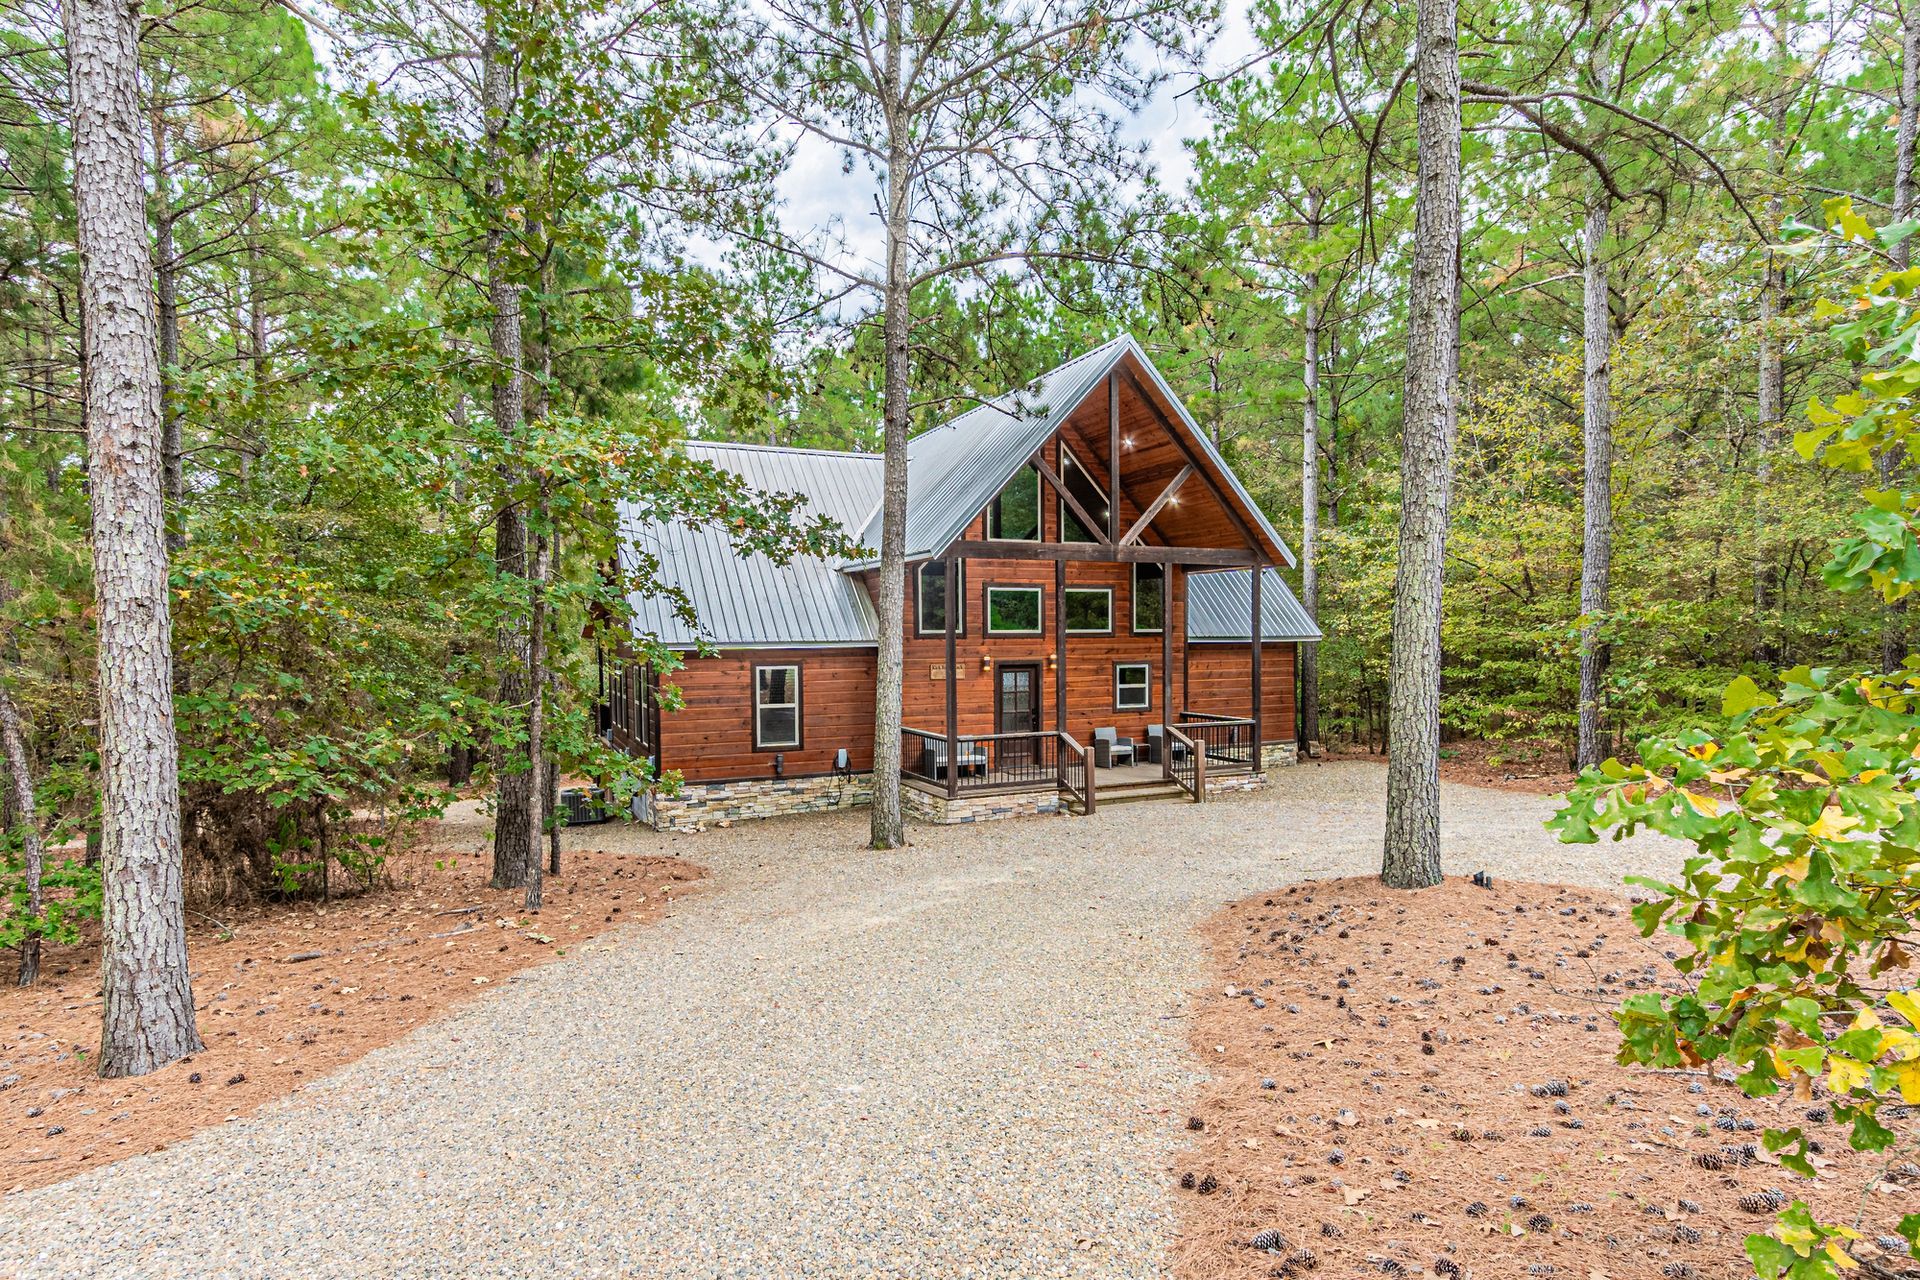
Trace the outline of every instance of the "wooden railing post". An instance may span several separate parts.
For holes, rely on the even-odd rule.
[[[1196,803],[1204,803],[1206,799],[1206,770],[1207,756],[1204,739],[1196,738],[1194,751],[1195,769],[1194,799]]]

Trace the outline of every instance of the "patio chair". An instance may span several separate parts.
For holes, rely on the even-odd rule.
[[[1120,738],[1116,727],[1101,727],[1094,730],[1093,743],[1095,750],[1096,766],[1100,768],[1112,768],[1121,763],[1131,765],[1136,762],[1135,745],[1132,738]]]
[[[1151,724],[1146,727],[1146,742],[1147,762],[1151,764],[1164,764],[1166,757],[1166,746],[1169,740],[1162,724]],[[1172,741],[1173,761],[1178,763],[1186,759],[1190,752],[1185,743]]]
[[[986,749],[978,744],[963,742],[959,744],[957,756],[961,775],[985,773],[989,760]],[[943,741],[932,741],[925,744],[922,774],[932,778],[944,778],[947,766],[947,744]]]

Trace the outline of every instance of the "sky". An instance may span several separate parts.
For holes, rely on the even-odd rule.
[[[789,232],[805,238],[838,225],[843,229],[853,257],[878,269],[883,241],[875,204],[875,190],[863,168],[850,175],[842,171],[840,154],[826,143],[805,138],[778,187],[783,200],[782,221]],[[1201,73],[1188,71],[1171,75],[1131,119],[1124,136],[1145,143],[1164,189],[1182,191],[1194,172],[1186,141],[1205,132],[1206,119],[1196,95],[1189,93]],[[1248,21],[1245,0],[1226,0],[1221,28],[1206,51],[1205,75],[1242,65],[1256,50]]]

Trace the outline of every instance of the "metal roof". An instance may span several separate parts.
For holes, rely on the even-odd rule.
[[[636,548],[658,556],[663,580],[686,594],[698,623],[693,627],[677,615],[669,598],[632,595],[635,630],[671,646],[871,645],[878,640],[873,604],[853,571],[873,566],[875,559],[838,562],[803,556],[781,566],[762,554],[740,554],[724,530],[656,519],[638,506],[622,503],[623,561],[631,567]],[[1051,370],[1025,387],[996,398],[909,441],[908,561],[943,551],[1128,354],[1133,355],[1186,429],[1187,443],[1217,468],[1261,532],[1291,560],[1293,555],[1136,341],[1125,334]],[[761,492],[803,494],[813,513],[827,516],[858,537],[871,554],[880,542],[881,455],[689,440],[688,454],[735,472]],[[1246,571],[1238,570],[1239,593],[1213,582],[1230,574],[1194,573],[1193,610],[1212,631],[1188,630],[1191,639],[1228,639],[1236,617],[1239,638],[1247,638]],[[1319,633],[1274,570],[1269,570],[1264,596],[1268,639],[1319,638]],[[1217,606],[1201,604],[1218,592]]]
[[[686,594],[697,617],[697,630],[678,617],[669,598],[639,593],[629,596],[636,631],[674,647],[689,647],[702,640],[719,645],[874,644],[878,630],[874,611],[862,585],[829,560],[801,555],[782,565],[759,553],[741,554],[723,529],[654,519],[634,505],[622,503],[623,559],[630,567],[635,547],[659,557],[661,578]],[[857,529],[880,499],[882,459],[877,455],[691,441],[685,445],[688,455],[734,472],[763,494],[792,493],[806,496],[811,513],[830,517],[847,529]]]
[[[1186,633],[1189,642],[1226,641],[1248,642],[1251,595],[1250,569],[1228,569],[1188,573]],[[1263,641],[1309,641],[1322,639],[1322,633],[1275,567],[1266,567],[1262,583]]]

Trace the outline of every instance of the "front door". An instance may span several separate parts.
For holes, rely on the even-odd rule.
[[[1037,732],[1041,726],[1038,702],[1039,668],[1037,664],[1001,664],[998,668],[998,680],[996,702],[996,732],[1003,734]],[[1023,766],[1032,762],[1035,753],[1032,739],[1017,739],[999,743],[1000,764],[1009,767]]]

